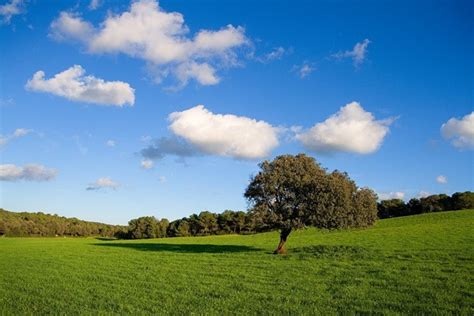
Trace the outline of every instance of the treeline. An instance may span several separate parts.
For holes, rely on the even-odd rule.
[[[270,229],[259,216],[259,213],[227,210],[219,214],[206,211],[170,222],[166,219],[159,220],[154,217],[147,216],[131,220],[128,227],[128,233],[122,237],[131,239],[150,238],[176,237],[195,236],[219,235],[226,234],[248,234],[266,231]]]
[[[59,236],[82,237],[93,236],[112,237],[124,239],[158,238],[169,237],[200,236],[230,234],[249,234],[269,231],[276,228],[269,225],[268,219],[260,212],[253,210],[248,212],[227,210],[221,213],[214,213],[206,211],[170,222],[166,219],[157,219],[151,216],[140,217],[129,221],[128,226],[112,225],[87,221],[42,213],[30,213],[26,212],[16,213],[0,209],[0,236],[20,237],[33,236]],[[451,196],[444,194],[431,195],[420,199],[414,198],[407,203],[400,199],[382,200],[377,206],[379,219],[451,210],[474,209],[474,192],[456,192]]]
[[[467,191],[465,192],[457,192],[449,196],[445,194],[438,194],[420,198],[412,198],[406,203],[400,199],[393,199],[380,201],[377,206],[378,210],[378,217],[382,219],[387,218],[404,216],[435,212],[466,209],[474,209],[474,192]]]
[[[155,238],[189,236],[199,236],[229,234],[247,234],[266,231],[270,230],[257,213],[227,210],[219,214],[206,211],[170,222],[166,218],[159,220],[151,216],[140,217],[129,221],[128,226],[112,225],[85,221],[74,218],[68,218],[56,215],[45,214],[41,212],[33,213],[25,212],[17,213],[0,209],[0,236],[18,237],[37,236],[52,237],[56,236],[81,237],[99,236],[104,237],[113,237],[121,239],[132,239]]]
[[[122,236],[128,232],[128,226],[111,225],[100,223],[84,221],[76,218],[68,218],[56,215],[45,214],[41,212],[34,213],[24,212],[19,213],[6,211],[0,208],[0,235],[15,237],[38,236],[45,236],[49,237],[58,236],[84,237],[89,236],[117,237]]]

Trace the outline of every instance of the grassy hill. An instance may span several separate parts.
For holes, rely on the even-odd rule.
[[[474,211],[468,210],[428,214],[383,220],[370,229],[331,232],[308,229],[291,233],[288,243],[289,254],[285,256],[270,255],[279,240],[277,232],[243,236],[234,235],[144,240],[100,240],[92,238],[0,238],[0,314],[93,313],[122,313],[223,314],[303,314],[368,313],[405,314],[410,313],[444,314],[448,313],[474,315]]]

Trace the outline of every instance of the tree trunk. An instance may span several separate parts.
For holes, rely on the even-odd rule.
[[[285,244],[289,235],[291,231],[291,227],[290,229],[282,229],[280,235],[280,240],[279,244],[277,248],[274,252],[274,254],[284,254],[286,253]]]

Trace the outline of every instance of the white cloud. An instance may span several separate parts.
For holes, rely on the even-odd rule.
[[[421,191],[417,194],[417,198],[423,198],[428,196],[432,194],[426,191]]]
[[[203,85],[216,85],[220,80],[216,73],[217,69],[223,66],[229,67],[237,65],[237,48],[246,46],[249,42],[242,27],[226,26],[217,31],[201,30],[193,36],[189,35],[190,31],[184,21],[183,15],[177,12],[167,12],[161,9],[156,0],[139,0],[132,3],[129,10],[117,15],[111,14],[96,28],[76,14],[64,12],[51,24],[51,33],[53,37],[61,39],[72,39],[82,42],[91,53],[108,53],[112,54],[121,53],[144,60],[158,68],[156,81],[160,82],[169,75],[174,76],[179,82],[180,86],[184,86],[192,78]]]
[[[446,184],[448,181],[446,176],[440,175],[436,177],[436,182],[440,184]]]
[[[70,39],[82,41],[87,41],[94,34],[95,30],[92,24],[83,20],[79,15],[71,12],[61,12],[58,18],[51,23],[51,31],[49,35],[56,40],[61,41]]]
[[[161,183],[165,183],[167,180],[168,179],[164,176],[160,176],[159,178],[159,182]]]
[[[154,162],[152,160],[148,159],[143,159],[141,162],[141,167],[145,169],[149,169],[153,168],[154,164]]]
[[[26,88],[32,91],[45,92],[64,97],[73,101],[92,103],[104,105],[109,105],[121,107],[128,104],[132,106],[135,100],[134,89],[127,83],[119,81],[107,81],[91,76],[85,76],[85,70],[79,65],[75,65],[70,68],[60,73],[49,79],[45,79],[45,72],[39,71],[34,74],[32,79],[27,81]]]
[[[111,147],[115,147],[116,145],[116,141],[112,140],[107,140],[106,145],[106,146]]]
[[[298,66],[294,66],[292,70],[297,73],[298,76],[302,79],[306,78],[309,75],[314,71],[317,69],[310,64],[308,63],[303,63],[302,65]]]
[[[282,59],[285,54],[287,54],[291,53],[291,49],[286,49],[282,47],[276,47],[271,51],[259,57],[255,57],[255,60],[262,63],[269,63],[273,61]]]
[[[101,6],[102,2],[101,0],[91,0],[89,6],[88,5],[89,10],[95,10]]]
[[[2,22],[6,24],[10,24],[11,18],[15,15],[21,14],[23,11],[24,0],[11,0],[10,2],[3,4],[5,5],[0,5],[0,15],[2,18]]]
[[[376,120],[372,114],[364,110],[358,102],[352,102],[343,107],[336,113],[331,116],[323,122],[317,124],[307,131],[295,136],[309,150],[316,152],[351,152],[361,154],[369,154],[378,150],[382,143],[384,138],[389,131],[389,126],[393,120]]]
[[[9,142],[14,139],[22,137],[27,135],[33,131],[28,129],[22,128],[17,128],[12,134],[8,135],[0,135],[0,147],[7,144]]]
[[[217,84],[220,80],[216,75],[213,67],[206,63],[199,64],[194,62],[189,63],[183,63],[176,67],[175,71],[175,75],[181,83],[180,86],[185,86],[191,78],[203,85],[212,85]]]
[[[279,129],[274,127],[263,121],[259,121],[250,118],[228,114],[224,115],[220,114],[215,114],[206,109],[203,105],[199,105],[184,111],[171,113],[168,118],[171,121],[170,128],[174,134],[183,138],[188,142],[204,153],[231,157],[239,159],[256,159],[268,156],[273,149],[279,144],[278,137]]]
[[[368,39],[364,39],[362,42],[356,43],[352,50],[348,51],[341,51],[337,53],[331,56],[339,59],[346,58],[352,58],[353,62],[356,67],[363,63],[366,57],[368,44],[372,42]]]
[[[49,181],[54,179],[58,173],[56,169],[46,168],[45,166],[37,164],[28,164],[23,167],[17,166],[13,164],[0,164],[0,180],[5,181],[15,181],[19,180],[32,181]]]
[[[19,128],[15,130],[13,134],[15,138],[16,137],[21,137],[26,135],[32,131],[27,129],[21,128]]]
[[[85,189],[87,190],[91,190],[110,189],[116,189],[121,186],[120,185],[119,183],[113,180],[109,177],[104,177],[97,179],[97,180],[89,185],[90,186]]]
[[[405,196],[405,193],[403,192],[388,192],[386,193],[378,193],[379,200],[400,199],[403,200]]]
[[[474,111],[469,114],[465,115],[462,119],[452,118],[445,123],[441,126],[441,130],[442,136],[446,139],[451,139],[451,142],[454,146],[459,148],[474,149]]]

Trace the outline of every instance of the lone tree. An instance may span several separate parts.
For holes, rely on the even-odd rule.
[[[280,230],[280,241],[274,254],[286,253],[284,246],[291,231],[306,226],[312,226],[329,229],[355,227],[365,227],[374,223],[377,217],[377,196],[372,190],[365,188],[358,188],[346,173],[336,171],[329,173],[318,164],[315,159],[304,154],[294,155],[284,155],[276,157],[273,161],[265,161],[260,164],[260,171],[251,181],[244,195],[253,205],[253,212],[259,214],[259,218],[272,228]]]

